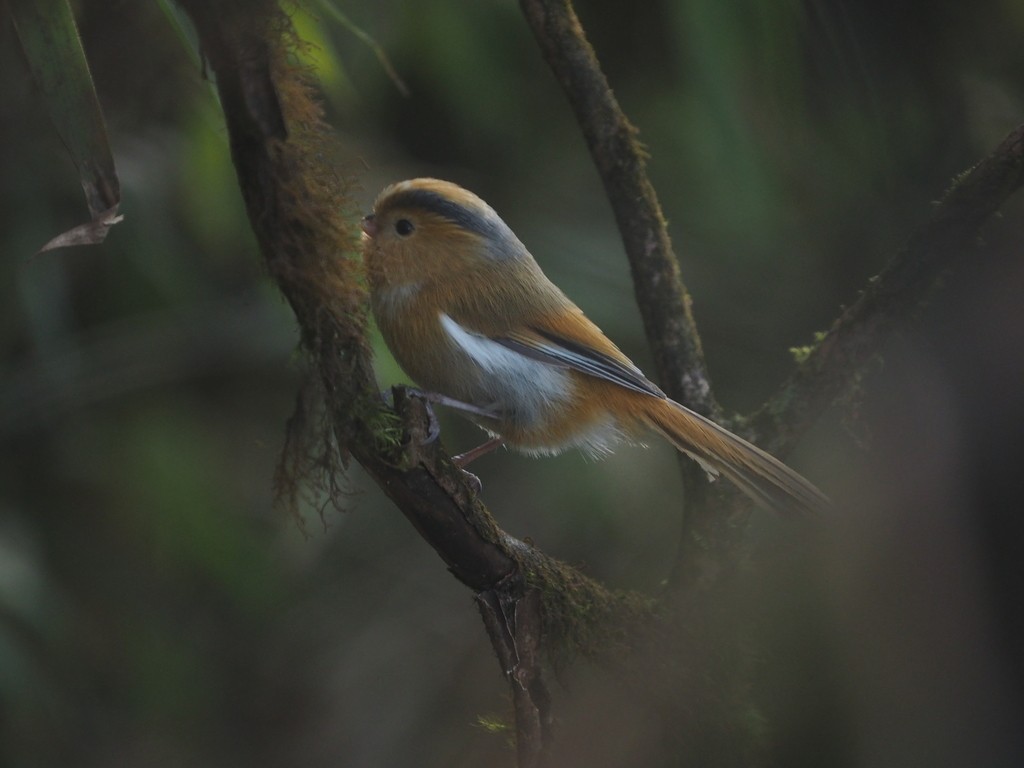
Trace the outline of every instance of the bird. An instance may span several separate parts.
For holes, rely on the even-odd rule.
[[[433,402],[455,407],[489,434],[488,442],[454,459],[459,467],[501,445],[531,456],[554,455],[575,447],[592,456],[604,456],[622,442],[640,443],[647,434],[659,435],[699,464],[712,479],[724,475],[759,505],[780,512],[814,514],[829,506],[828,498],[806,479],[763,450],[665,395],[544,273],[536,260],[492,207],[474,193],[452,182],[431,178],[415,178],[385,186],[362,221],[362,251],[373,314],[384,341],[403,370]]]

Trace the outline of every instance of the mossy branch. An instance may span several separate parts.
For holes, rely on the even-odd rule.
[[[749,418],[749,427],[766,449],[785,455],[829,405],[850,395],[891,334],[914,316],[946,271],[977,252],[978,234],[984,223],[1024,182],[1024,124],[1012,130],[991,154],[957,178],[936,206],[927,222],[916,231],[876,277],[872,278],[859,296],[810,347],[802,349],[797,369],[765,405]]]
[[[485,624],[509,680],[517,710],[525,714],[519,726],[520,765],[539,766],[546,760],[551,712],[543,674],[544,642],[556,641],[559,653],[598,656],[608,648],[620,649],[628,627],[639,627],[655,618],[645,598],[611,593],[584,575],[504,533],[437,442],[428,439],[429,419],[424,402],[396,388],[393,412],[376,390],[367,335],[367,292],[357,244],[359,233],[348,180],[338,174],[335,153],[307,75],[289,56],[298,42],[285,15],[273,0],[178,0],[193,20],[223,107],[234,164],[248,215],[269,272],[293,309],[314,373],[291,422],[283,461],[276,480],[280,494],[295,501],[297,476],[312,469],[331,478],[354,456],[441,557],[454,576],[477,593],[482,606],[511,606],[485,615]],[[315,419],[311,393],[325,403],[326,419]]]
[[[675,605],[670,621],[664,621],[652,599],[608,591],[576,570],[503,533],[438,443],[429,441],[425,403],[396,389],[393,411],[376,390],[367,336],[367,292],[357,249],[358,228],[348,180],[334,172],[339,166],[306,74],[288,56],[297,44],[286,17],[272,0],[178,0],[194,21],[220,95],[240,188],[268,270],[294,311],[313,370],[312,386],[327,408],[313,453],[331,477],[351,458],[358,460],[460,580],[477,593],[486,628],[509,681],[516,711],[520,766],[540,766],[549,759],[551,713],[542,659],[574,656],[635,658],[640,638],[672,634],[665,625],[688,629],[708,611],[691,603]],[[522,0],[523,9],[576,110],[612,203],[632,263],[637,294],[662,379],[674,397],[709,414],[716,410],[687,296],[632,126],[621,113],[567,1]],[[937,275],[966,250],[980,225],[1022,181],[1023,130],[1019,129],[993,155],[964,177],[938,207],[933,218],[803,362],[793,380],[751,423],[777,448],[789,446],[879,346],[883,337],[918,305]],[[684,543],[685,585],[715,585],[718,570],[729,565],[728,546],[743,530],[735,514],[710,503],[700,516],[692,516]],[[293,481],[310,454],[308,435],[289,445],[282,485]],[[702,706],[718,701],[723,724],[737,696],[715,694],[723,677],[711,674]],[[696,603],[713,604],[713,590],[699,589]],[[663,659],[692,659],[693,654],[678,653]],[[299,432],[315,418],[295,421]],[[688,480],[690,492],[704,485]]]
[[[655,193],[646,175],[644,150],[636,138],[636,131],[623,114],[569,0],[519,0],[525,17],[573,108],[614,212],[632,269],[635,293],[663,387],[674,399],[720,420],[721,412],[712,391],[690,305]],[[880,351],[889,334],[915,313],[945,269],[971,251],[980,226],[1021,185],[1024,171],[1024,127],[1014,130],[991,155],[958,179],[927,222],[815,344],[799,350],[796,370],[765,405],[750,417],[733,419],[729,426],[775,454],[787,454],[827,407],[859,386],[867,365]],[[693,462],[684,462],[684,490],[689,499],[672,583],[680,589],[712,588],[723,573],[731,572],[737,544],[741,541],[749,511],[747,503],[721,484],[709,489]]]

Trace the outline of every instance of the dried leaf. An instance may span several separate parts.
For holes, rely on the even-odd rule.
[[[103,242],[109,229],[112,225],[120,222],[124,217],[116,212],[119,206],[115,206],[92,220],[77,226],[53,238],[40,248],[36,255],[48,251],[63,247],[98,244]]]

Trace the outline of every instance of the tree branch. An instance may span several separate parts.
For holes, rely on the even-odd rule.
[[[871,280],[856,302],[844,311],[789,378],[763,407],[750,417],[749,426],[765,448],[781,454],[787,453],[827,407],[855,390],[867,365],[877,356],[892,332],[912,318],[945,272],[976,249],[980,226],[1024,183],[1024,124],[1014,129],[990,155],[959,177],[940,201],[927,222],[913,235],[876,278]]]
[[[523,12],[576,115],[614,211],[632,269],[635,292],[664,388],[673,398],[701,412],[720,418],[721,411],[713,396],[687,292],[682,281],[657,200],[646,174],[643,151],[636,139],[636,130],[622,113],[568,0],[520,0]],[[961,177],[939,205],[928,224],[917,232],[852,306],[845,311],[778,392],[757,413],[733,426],[770,452],[785,455],[829,405],[858,386],[859,375],[893,330],[914,314],[943,271],[969,249],[982,223],[1021,185],[1024,174],[1024,126],[1012,132],[992,155]],[[688,505],[672,583],[681,588],[713,584],[728,567],[749,515],[748,504],[722,485],[709,489],[698,468],[684,460],[684,491],[699,498]]]
[[[564,90],[584,136],[614,212],[631,268],[635,294],[662,386],[672,398],[705,415],[717,417],[721,414],[712,392],[688,292],[682,280],[660,205],[646,172],[646,154],[636,136],[637,132],[620,108],[569,0],[520,0],[521,9],[547,61]]]
[[[330,151],[318,106],[301,71],[288,63],[289,25],[272,0],[179,0],[194,22],[220,94],[234,162],[247,211],[269,271],[293,309],[327,409],[328,426],[342,461],[357,459],[463,584],[476,591],[484,624],[509,683],[515,708],[520,765],[535,768],[549,763],[553,713],[543,671],[543,659],[576,656],[622,657],[629,667],[641,636],[663,651],[660,633],[676,631],[686,648],[694,645],[681,628],[693,626],[714,602],[714,589],[697,589],[698,600],[677,606],[668,631],[652,600],[635,594],[611,592],[582,574],[503,532],[438,444],[429,440],[426,404],[398,389],[392,411],[376,392],[367,337],[367,296],[357,249],[357,218],[343,181],[331,175]],[[643,318],[665,386],[675,398],[708,413],[716,412],[687,298],[633,129],[618,108],[569,5],[563,0],[521,0],[523,9],[576,110],[613,205],[631,261]],[[939,207],[934,218],[848,312],[795,376],[790,406],[781,396],[766,429],[783,443],[801,431],[817,413],[799,403],[830,400],[843,371],[856,371],[876,351],[882,335],[908,313],[899,302],[918,303],[935,276],[972,238],[977,227],[1021,182],[1021,131],[963,179]],[[685,585],[721,585],[715,570],[729,566],[729,550],[742,531],[735,513],[712,504],[688,518],[689,530],[683,541]],[[720,735],[727,733],[738,716],[735,664],[717,675],[698,669],[701,708],[721,714]],[[674,665],[692,663],[695,654],[666,653]],[[703,481],[687,481],[688,490],[703,488]],[[674,694],[678,688],[674,677],[665,684]]]
[[[692,310],[691,300],[682,278],[658,199],[646,172],[646,154],[636,137],[637,131],[622,112],[569,0],[520,0],[521,7],[547,61],[562,86],[573,109],[612,206],[631,267],[635,295],[663,389],[677,401],[720,422],[723,414],[714,396]],[[733,489],[720,484],[710,489],[705,472],[694,462],[680,455],[680,464],[686,505],[680,542],[671,582],[678,589],[712,585],[722,573],[741,534],[750,510]]]
[[[437,442],[429,440],[427,405],[398,387],[395,392],[395,411],[388,409],[375,389],[367,332],[367,300],[361,262],[352,256],[357,250],[358,220],[343,181],[331,175],[329,136],[302,70],[288,63],[288,45],[299,45],[274,0],[178,0],[194,22],[205,55],[216,80],[230,140],[231,152],[248,215],[270,273],[296,314],[304,348],[310,355],[327,409],[328,432],[321,440],[333,437],[343,462],[354,456],[465,586],[477,591],[487,629],[512,690],[518,716],[520,765],[544,766],[550,744],[552,715],[543,673],[541,648],[556,654],[597,656],[610,647],[620,650],[622,641],[655,619],[650,600],[642,596],[610,592],[577,571],[503,532]],[[339,453],[307,446],[310,419],[298,413],[286,444],[285,476],[312,450],[320,463]]]
[[[507,594],[496,590],[487,590],[477,594],[477,601],[485,627],[496,651],[503,670],[510,683],[515,716],[517,753],[519,768],[542,768],[550,763],[548,756],[552,738],[553,716],[550,697],[543,679],[543,661],[540,641],[543,632],[542,619],[543,614],[539,590],[522,591],[518,599],[510,600]]]

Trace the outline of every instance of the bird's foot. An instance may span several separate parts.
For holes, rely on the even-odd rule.
[[[464,478],[475,494],[479,495],[482,490],[482,483],[478,476],[465,470],[460,468],[460,470]]]

